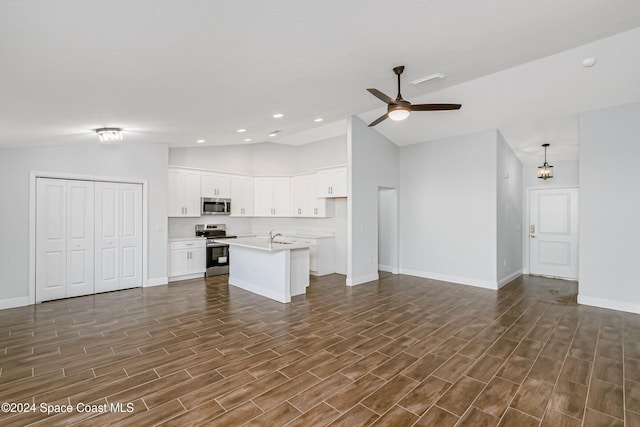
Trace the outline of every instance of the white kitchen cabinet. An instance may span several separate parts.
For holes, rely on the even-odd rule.
[[[249,217],[254,215],[254,178],[247,176],[232,176],[230,185],[231,189],[231,216],[240,216]]]
[[[255,187],[255,202],[254,209],[255,216],[286,217],[290,216],[290,195],[291,191],[290,184],[290,178],[286,177],[259,177],[254,179]]]
[[[328,274],[335,273],[334,250],[334,237],[305,237],[293,236],[285,234],[279,240],[292,243],[304,243],[309,244],[309,266],[310,274],[316,276],[320,276]]]
[[[187,276],[202,276],[206,270],[206,243],[204,239],[195,239],[170,243],[169,262],[169,277],[170,281],[174,280],[183,279]]]
[[[316,172],[317,178],[317,196],[321,198],[334,198],[347,197],[347,171],[346,167],[337,167],[335,168],[331,168],[320,170]]]
[[[325,198],[318,198],[316,194],[317,182],[317,174],[305,174],[291,178],[291,216],[296,217],[314,217],[321,218],[334,215],[332,209],[333,206],[332,201]]]
[[[231,176],[227,174],[213,173],[203,172],[201,175],[201,182],[200,193],[201,197],[212,198],[231,198]]]
[[[200,172],[182,169],[169,168],[168,193],[168,217],[200,217],[200,196],[201,176]]]

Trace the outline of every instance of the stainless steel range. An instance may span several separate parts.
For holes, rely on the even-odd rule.
[[[229,272],[229,245],[222,243],[213,242],[215,239],[226,238],[234,238],[237,236],[231,236],[226,234],[226,224],[197,224],[195,227],[195,233],[197,237],[207,237],[206,248],[206,276],[208,277],[226,274]]]

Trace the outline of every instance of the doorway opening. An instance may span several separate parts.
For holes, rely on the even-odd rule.
[[[395,274],[399,274],[398,249],[398,190],[393,188],[378,187],[378,270],[388,272]]]

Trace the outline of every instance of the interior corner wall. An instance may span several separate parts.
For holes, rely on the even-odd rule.
[[[636,313],[640,313],[640,288],[637,281],[640,276],[640,229],[637,222],[640,217],[640,194],[638,187],[640,180],[640,169],[637,164],[640,157],[640,145],[637,140],[640,133],[640,102],[585,113],[580,116],[580,254],[578,303]]]
[[[378,187],[398,188],[399,148],[385,137],[367,126],[361,119],[354,116],[350,119],[349,139],[348,146],[350,183],[349,188],[348,202],[350,207],[348,215],[348,238],[347,285],[356,285],[378,279]]]
[[[400,203],[400,273],[494,289],[497,289],[497,271],[496,267],[497,247],[496,239],[497,217],[496,175],[497,161],[497,130],[482,132],[407,146],[400,149],[399,165],[400,187],[399,195]]]
[[[522,231],[523,217],[523,195],[522,176],[523,166],[516,154],[506,142],[502,134],[497,132],[497,166],[496,170],[497,190],[497,281],[499,288],[522,274],[523,266],[523,235]]]
[[[113,145],[88,144],[53,147],[0,149],[0,198],[3,202],[3,207],[0,211],[0,270],[3,274],[0,290],[0,308],[26,304],[29,291],[29,246],[30,172],[35,171],[77,175],[139,179],[148,180],[148,229],[147,280],[156,284],[167,283],[167,186],[168,144],[124,144]]]

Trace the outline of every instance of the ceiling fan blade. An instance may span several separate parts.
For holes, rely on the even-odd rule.
[[[368,88],[367,91],[368,91],[373,95],[384,102],[388,104],[395,104],[395,100],[387,95],[378,90],[374,88]]]
[[[411,106],[411,111],[428,111],[449,110],[457,110],[461,108],[461,104],[417,104]]]
[[[368,127],[372,127],[378,124],[388,118],[388,116],[385,112],[385,114],[381,116],[368,125]]]

